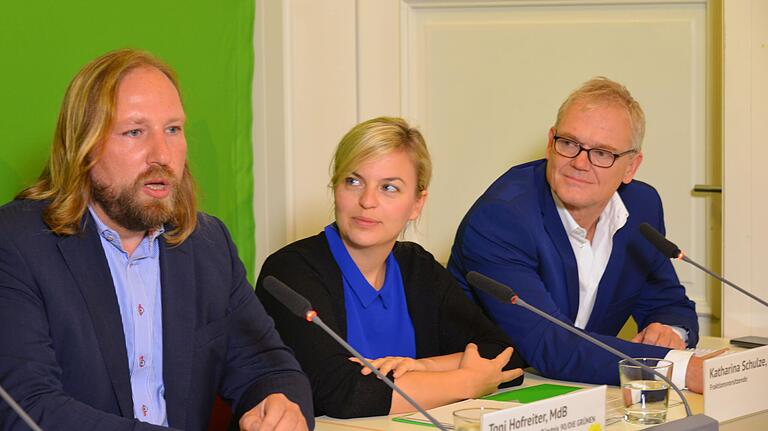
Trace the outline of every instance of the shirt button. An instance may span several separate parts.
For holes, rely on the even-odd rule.
[[[141,316],[142,316],[144,312],[144,307],[140,304],[138,304],[137,311],[140,317]]]
[[[142,368],[145,366],[145,360],[144,355],[141,355],[139,358],[139,367]]]

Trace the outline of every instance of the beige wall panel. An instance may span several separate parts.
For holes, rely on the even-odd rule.
[[[342,135],[357,121],[357,92],[355,0],[318,1],[314,0],[290,0],[287,12],[287,51],[288,101],[286,145],[287,159],[285,178],[288,191],[288,203],[287,216],[289,225],[288,240],[316,234],[331,217],[332,211],[328,189],[328,166],[334,147]]]
[[[766,220],[768,209],[765,190],[768,186],[768,171],[765,167],[765,141],[768,134],[768,2],[761,0],[728,0],[724,5],[724,30],[725,42],[724,65],[724,216],[723,220],[724,272],[728,279],[763,299],[768,298],[768,224]],[[768,309],[724,285],[723,290],[723,335],[729,338],[748,334],[768,336]]]
[[[357,120],[358,94],[356,0],[256,0],[254,94],[254,211],[257,227],[257,270],[268,255],[290,242],[316,233],[333,218],[330,192],[327,187],[329,162],[333,149],[340,138]]]
[[[261,113],[267,132],[255,133],[256,148],[281,166],[265,166],[270,172],[257,187],[256,214],[270,215],[266,225],[259,220],[257,225],[270,232],[266,243],[257,242],[259,260],[286,243],[318,232],[332,218],[332,198],[327,188],[329,159],[338,140],[356,122],[379,115],[402,115],[423,130],[434,158],[435,174],[425,213],[416,227],[405,236],[421,243],[445,263],[457,226],[469,206],[490,183],[512,165],[543,156],[548,128],[553,124],[557,108],[566,94],[594,75],[604,75],[625,83],[645,107],[648,118],[644,163],[638,177],[656,186],[664,199],[668,234],[694,257],[705,255],[704,199],[690,197],[693,184],[705,182],[705,85],[706,1],[583,1],[281,0],[280,20],[269,18],[261,39],[266,48],[257,46],[257,61],[273,62],[269,48],[281,50],[282,113],[269,115],[270,105],[262,103]],[[682,265],[678,272],[702,312],[708,313],[703,276]],[[276,92],[270,84],[281,80],[266,77],[261,87],[263,93]],[[270,6],[275,9],[273,1],[256,1]],[[263,74],[278,74],[269,67]]]
[[[401,100],[400,78],[401,74],[400,47],[400,31],[399,22],[400,6],[399,1],[359,0],[357,17],[358,39],[357,61],[358,69],[358,122],[379,116],[400,116]]]
[[[706,7],[705,3],[630,5],[571,5],[555,4],[539,6],[509,4],[496,7],[474,7],[472,2],[452,2],[451,7],[429,7],[430,2],[417,2],[404,12],[403,53],[407,53],[404,83],[404,113],[424,130],[434,159],[435,171],[429,202],[419,226],[411,236],[446,262],[458,223],[476,197],[509,166],[544,156],[548,129],[554,122],[557,108],[567,94],[591,76],[604,75],[626,84],[646,110],[648,125],[644,148],[645,160],[637,178],[655,185],[664,199],[668,233],[692,255],[705,256],[704,200],[690,197],[693,184],[704,181],[706,136],[704,132],[705,64],[704,52]],[[703,276],[685,265],[677,267],[682,280],[705,314],[709,312],[705,298]]]

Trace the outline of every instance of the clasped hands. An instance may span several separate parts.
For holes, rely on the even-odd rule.
[[[392,372],[394,380],[400,378],[411,372],[453,372],[463,374],[463,381],[468,383],[467,398],[479,397],[495,391],[500,384],[513,380],[524,374],[522,369],[503,370],[511,358],[513,349],[508,347],[493,359],[485,359],[480,356],[477,346],[473,343],[469,343],[465,348],[464,352],[443,356],[417,359],[406,357],[389,356],[375,359],[368,361],[385,375]],[[355,358],[348,358],[362,366],[361,374],[368,375],[373,372]]]

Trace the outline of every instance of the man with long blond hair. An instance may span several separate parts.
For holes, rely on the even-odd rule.
[[[197,212],[194,185],[186,160],[185,118],[175,74],[165,63],[145,52],[126,49],[108,53],[87,64],[70,83],[61,108],[48,163],[37,182],[20,193],[15,200],[0,208],[0,383],[43,428],[89,430],[206,429],[216,394],[231,404],[242,430],[304,431],[313,426],[312,404],[308,381],[248,284],[245,271],[225,226],[216,218]],[[3,404],[0,408],[0,430],[25,429],[21,419]]]

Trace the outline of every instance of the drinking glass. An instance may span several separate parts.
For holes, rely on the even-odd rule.
[[[454,411],[453,416],[455,431],[480,431],[481,419],[484,414],[498,412],[499,408],[492,408],[480,407],[478,408],[467,408]]]
[[[629,423],[646,425],[666,422],[669,398],[669,385],[659,377],[648,371],[624,359],[619,361],[620,381],[624,406],[624,420]],[[654,358],[636,358],[635,360],[648,367],[671,379],[673,367],[672,362],[666,360]]]

